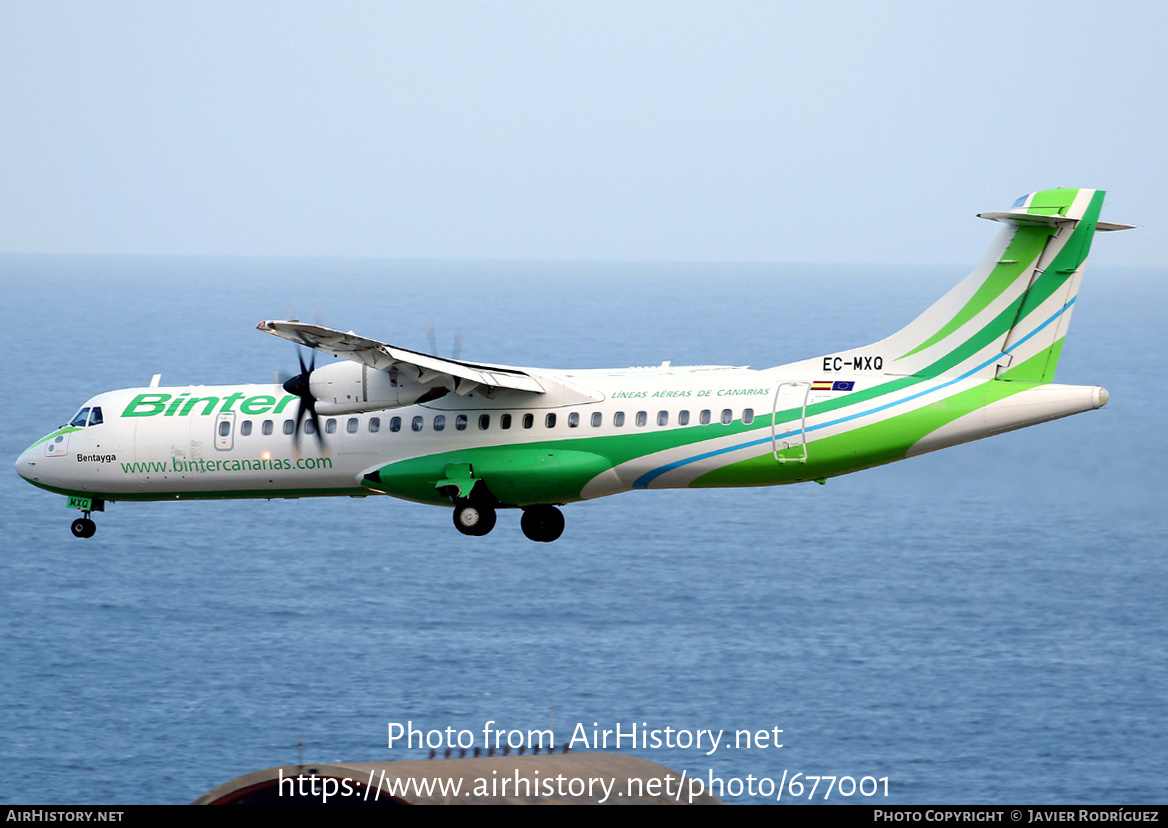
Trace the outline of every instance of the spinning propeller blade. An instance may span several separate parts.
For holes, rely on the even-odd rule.
[[[299,449],[302,430],[302,422],[307,416],[312,424],[312,431],[320,449],[325,448],[319,420],[315,407],[315,399],[311,393],[310,382],[310,377],[315,365],[315,351],[311,351],[310,360],[306,365],[303,355],[303,348],[298,348],[297,354],[301,373],[285,380],[281,385],[286,392],[299,398],[294,437],[295,446]]]

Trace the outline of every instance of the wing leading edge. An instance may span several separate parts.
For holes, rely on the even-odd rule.
[[[498,388],[545,394],[545,389],[537,379],[521,369],[504,366],[484,365],[437,357],[389,345],[375,340],[317,325],[290,321],[263,321],[257,325],[257,329],[340,358],[351,360],[381,371],[395,370],[423,385],[443,388],[462,396],[482,386],[484,392]]]

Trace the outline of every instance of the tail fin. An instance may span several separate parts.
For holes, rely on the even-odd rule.
[[[1130,227],[1098,221],[1105,193],[1101,190],[1063,188],[1036,192],[1018,199],[1009,211],[981,213],[979,217],[1002,222],[1002,227],[982,262],[975,271],[906,327],[864,351],[879,351],[885,374],[927,376],[956,375],[1036,382],[1052,381],[1095,230],[1116,230]]]

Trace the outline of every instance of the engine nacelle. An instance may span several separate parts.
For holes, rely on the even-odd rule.
[[[323,416],[363,413],[369,411],[408,406],[427,396],[434,399],[436,390],[398,374],[397,370],[385,371],[377,370],[356,362],[345,360],[312,370],[308,384],[316,403],[316,412]],[[439,394],[444,393],[444,389],[438,388]]]

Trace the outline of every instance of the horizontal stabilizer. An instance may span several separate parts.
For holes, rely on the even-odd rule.
[[[1058,215],[1050,215],[1034,214],[1016,210],[978,213],[977,217],[984,219],[991,220],[1012,222],[1022,226],[1052,226],[1073,225],[1079,222],[1080,218]],[[1139,225],[1132,225],[1101,221],[1096,223],[1096,231],[1114,231],[1130,229],[1137,229]]]
[[[1011,210],[978,213],[977,217],[988,220],[1007,221],[1023,226],[1059,226],[1065,224],[1076,224],[1081,219],[1060,215],[1031,214],[1025,211]]]

